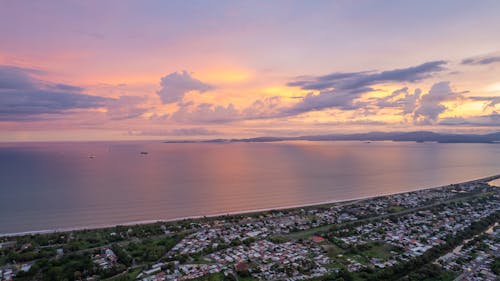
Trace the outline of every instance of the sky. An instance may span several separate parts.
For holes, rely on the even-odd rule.
[[[0,141],[119,140],[160,139],[201,139],[267,136],[290,136],[378,131],[408,131],[423,130],[450,133],[490,133],[500,129],[500,1],[425,1],[217,1],[16,1],[0,0]]]

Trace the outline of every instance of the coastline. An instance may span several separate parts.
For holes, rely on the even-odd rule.
[[[372,196],[364,196],[343,200],[330,200],[319,202],[291,205],[269,208],[256,209],[218,213],[203,215],[198,215],[181,217],[168,219],[155,219],[106,224],[90,225],[78,227],[74,227],[50,229],[18,232],[6,233],[0,233],[0,238],[9,237],[13,237],[29,235],[39,235],[57,233],[62,233],[74,231],[79,231],[112,228],[118,226],[129,226],[150,224],[157,223],[166,223],[187,220],[193,220],[207,218],[214,218],[230,216],[256,214],[267,212],[287,210],[303,208],[326,206],[340,204],[351,204],[360,201],[394,195],[414,192],[441,188],[456,184],[463,184],[477,182],[490,182],[500,179],[500,173],[491,176],[455,183],[451,183],[444,185],[431,187],[417,188],[413,190],[392,193],[388,193]]]

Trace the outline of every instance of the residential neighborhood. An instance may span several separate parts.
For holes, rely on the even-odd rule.
[[[411,265],[422,263],[424,268],[430,267],[436,281],[444,276],[451,280],[495,280],[499,273],[500,228],[498,224],[500,207],[500,188],[488,185],[491,178],[411,192],[316,206],[307,206],[298,208],[170,222],[78,232],[44,235],[1,238],[2,264],[0,268],[0,280],[37,280],[41,270],[40,262],[57,264],[60,260],[77,258],[82,260],[83,270],[75,270],[73,280],[140,280],[144,281],[161,280],[322,280],[326,278],[346,278],[373,279],[396,276],[410,280],[425,273]],[[89,247],[98,236],[106,245]],[[88,236],[87,246],[81,246],[80,236]],[[33,252],[34,259],[24,261],[25,253]],[[42,256],[42,249],[49,252]]]

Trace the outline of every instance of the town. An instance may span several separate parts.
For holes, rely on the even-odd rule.
[[[0,239],[0,280],[260,280],[499,280],[500,269],[500,189],[488,183],[498,178],[497,176],[456,184],[411,192],[322,205],[235,215],[208,217],[150,224],[16,236],[5,236]]]

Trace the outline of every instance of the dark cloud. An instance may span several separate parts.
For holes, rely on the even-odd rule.
[[[62,113],[68,110],[75,109],[94,108],[104,106],[107,99],[99,97],[81,94],[36,90],[31,91],[29,90],[0,90],[0,120],[6,121],[7,120],[13,121],[17,120],[36,119],[36,116],[42,114],[53,114]]]
[[[214,87],[192,77],[186,70],[182,72],[177,72],[171,73],[161,78],[161,83],[160,81],[161,88],[157,92],[162,102],[166,104],[171,103],[182,101],[183,98],[188,92],[193,91],[203,92],[208,91],[214,88]]]
[[[284,110],[284,114],[285,113],[289,115],[294,115],[310,111],[322,110],[323,109],[335,107],[345,110],[350,110],[361,107],[365,105],[364,103],[354,103],[354,99],[361,97],[362,92],[353,93],[346,91],[337,91],[333,90],[331,91],[323,91],[316,95],[313,93],[309,93],[299,102],[293,106]]]
[[[17,121],[36,120],[40,115],[61,113],[73,109],[79,109],[94,108],[104,106],[110,99],[80,93],[83,89],[74,86],[62,84],[51,84],[34,79],[31,75],[41,73],[36,70],[26,69],[9,66],[0,66],[0,120],[5,121]]]
[[[430,77],[434,73],[444,70],[445,61],[431,61],[420,65],[406,68],[383,71],[382,72],[370,71],[343,73],[335,73],[327,75],[315,77],[311,79],[293,81],[288,83],[289,86],[294,86],[299,87],[305,90],[325,90],[330,89],[354,91],[358,92],[362,89],[369,89],[370,86],[377,84],[389,82],[415,82]]]
[[[496,113],[492,113],[494,114],[463,118],[463,117],[444,118],[437,124],[448,126],[469,126],[492,127],[500,127],[500,114]]]
[[[361,78],[370,73],[371,72],[352,72],[350,73],[335,73],[327,75],[316,77],[310,77],[305,80],[299,80],[290,82],[287,84],[288,86],[299,87],[305,90],[323,90],[333,88],[343,88],[342,86],[343,84],[356,79]]]
[[[76,86],[64,84],[57,84],[52,87],[55,89],[65,91],[77,92],[81,92],[84,91],[84,88]]]
[[[0,65],[0,90],[4,90],[13,89],[17,90],[22,89],[35,89],[34,81],[31,77],[31,75],[40,73],[40,71],[32,69],[23,68],[12,66],[4,65]]]
[[[76,109],[86,109],[102,107],[106,107],[107,111],[106,115],[113,120],[119,120],[137,117],[149,110],[139,105],[145,101],[146,97],[130,96],[121,96],[118,98],[107,98],[85,94],[83,93],[85,89],[81,87],[65,84],[50,83],[41,81],[34,78],[34,75],[44,73],[38,70],[26,69],[10,66],[0,66],[0,121],[22,121],[47,120],[61,119],[56,115]]]
[[[484,57],[469,58],[462,60],[462,64],[467,65],[486,65],[494,63],[500,62],[500,56],[482,56]]]
[[[377,84],[391,82],[415,82],[429,77],[434,73],[443,71],[446,61],[432,61],[416,66],[405,68],[378,72],[372,71],[341,73],[335,73],[323,76],[313,77],[308,79],[293,81],[288,83],[289,86],[295,86],[305,90],[319,90],[319,94],[310,93],[303,98],[302,101],[287,110],[288,113],[292,115],[313,110],[318,110],[335,107],[345,110],[358,109],[367,105],[363,102],[356,102],[355,100],[361,97],[362,94],[375,90],[371,87]]]

